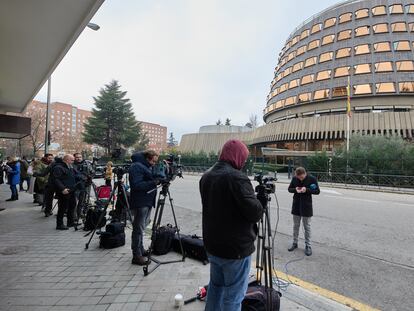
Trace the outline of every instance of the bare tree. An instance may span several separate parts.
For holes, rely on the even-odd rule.
[[[249,122],[251,126],[253,129],[258,127],[258,118],[256,114],[251,114],[249,118]]]

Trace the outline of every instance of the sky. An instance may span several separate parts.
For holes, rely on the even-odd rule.
[[[262,117],[279,53],[291,32],[306,19],[339,1],[329,0],[309,1],[301,0],[279,1],[263,0],[252,1],[238,0],[106,0],[91,21],[99,25],[101,30],[95,31],[86,28],[56,69],[52,76],[52,100],[71,104],[80,108],[89,110],[94,107],[93,97],[99,95],[99,90],[114,79],[118,80],[131,102],[137,120],[160,124],[168,127],[168,133],[173,132],[176,139],[187,133],[197,133],[200,126],[214,124],[219,119],[230,118],[233,125],[243,125],[247,123],[250,115],[255,114],[262,124]],[[46,102],[46,84],[35,98]]]

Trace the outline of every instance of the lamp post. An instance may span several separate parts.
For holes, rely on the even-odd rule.
[[[50,142],[49,137],[50,139],[49,132],[49,127],[50,109],[51,89],[51,77],[50,75],[48,79],[47,94],[47,99],[46,116],[45,135],[45,144],[44,142],[45,148],[45,152],[43,153],[47,154],[49,151],[49,144]],[[99,30],[100,26],[94,23],[88,23],[86,26],[91,29],[95,31]]]

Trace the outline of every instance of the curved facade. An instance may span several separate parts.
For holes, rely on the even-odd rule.
[[[351,87],[351,105],[354,113],[369,113],[382,111],[407,112],[413,108],[414,82],[414,1],[363,1],[347,1],[326,10],[297,28],[288,39],[280,55],[264,114],[265,123],[276,122],[289,119],[341,114],[345,113],[348,79]],[[387,99],[379,101],[383,97]]]

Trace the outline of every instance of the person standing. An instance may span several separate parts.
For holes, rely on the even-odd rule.
[[[82,209],[84,209],[88,199],[91,189],[93,174],[94,176],[94,171],[91,164],[83,159],[82,153],[76,153],[72,156],[74,156],[74,161],[73,166],[77,173],[77,175],[80,179],[77,189],[75,192],[75,196],[77,203],[76,210],[76,222],[78,222],[80,217],[81,217]]]
[[[27,184],[27,187],[26,192],[29,188],[30,184],[30,177],[28,174],[29,163],[28,162],[25,156],[24,155],[20,161],[20,183],[19,185],[20,191],[24,191],[24,190],[23,184],[25,180]]]
[[[56,157],[55,162],[52,154],[45,154],[44,158],[46,166],[42,170],[38,171],[33,174],[34,177],[46,177],[47,181],[44,191],[44,198],[43,205],[42,210],[43,208],[46,217],[53,215],[52,208],[53,210],[53,201],[55,193],[55,185],[52,172],[55,165],[63,160]]]
[[[11,198],[10,198],[5,201],[13,201],[18,200],[18,192],[17,187],[20,183],[20,164],[18,160],[14,157],[11,157],[8,163],[7,164],[8,182],[10,186],[11,192]]]
[[[314,176],[308,175],[306,171],[302,166],[295,169],[295,175],[292,179],[288,189],[289,193],[294,193],[293,197],[292,210],[291,212],[293,216],[293,243],[288,249],[288,251],[292,251],[298,248],[298,241],[300,222],[302,221],[305,234],[305,255],[310,256],[312,255],[311,240],[311,218],[313,215],[312,195],[318,195],[320,191],[317,180]]]
[[[37,203],[42,206],[44,203],[44,196],[45,190],[48,180],[49,174],[46,174],[48,175],[35,177],[34,189],[34,193],[33,195],[34,199],[34,203]],[[37,160],[32,160],[31,164],[33,168],[33,176],[37,176],[38,173],[42,173],[43,171],[47,170],[48,164],[48,159],[45,157],[41,158],[43,159]]]
[[[202,217],[203,237],[210,264],[210,280],[207,293],[206,311],[240,310],[248,285],[248,279],[251,261],[251,255],[255,250],[257,223],[263,216],[263,208],[260,202],[256,197],[250,179],[240,171],[247,160],[249,152],[245,144],[238,140],[228,140],[223,147],[218,162],[203,175],[199,183],[202,202]]]
[[[58,198],[58,206],[57,221],[56,230],[68,230],[68,227],[74,226],[74,214],[76,205],[76,201],[74,193],[76,186],[76,179],[77,175],[75,170],[73,167],[74,158],[72,154],[67,154],[63,157],[62,161],[56,164],[52,171],[53,178],[55,183],[55,187]],[[63,220],[64,215],[65,211],[67,215],[67,226],[64,225]]]
[[[113,163],[110,161],[108,161],[106,165],[105,172],[105,184],[106,186],[110,186],[112,185],[113,171],[113,167],[112,169]]]
[[[132,260],[132,264],[141,265],[146,265],[148,261],[147,257],[144,256],[147,254],[143,244],[143,237],[144,231],[150,220],[151,210],[155,205],[157,191],[156,190],[158,182],[153,173],[152,167],[158,162],[158,154],[152,150],[148,150],[143,152],[135,154],[131,156],[132,164],[128,171],[131,190],[131,194],[130,205],[132,213],[134,217],[133,222],[133,228],[131,238],[131,247],[133,256]]]

